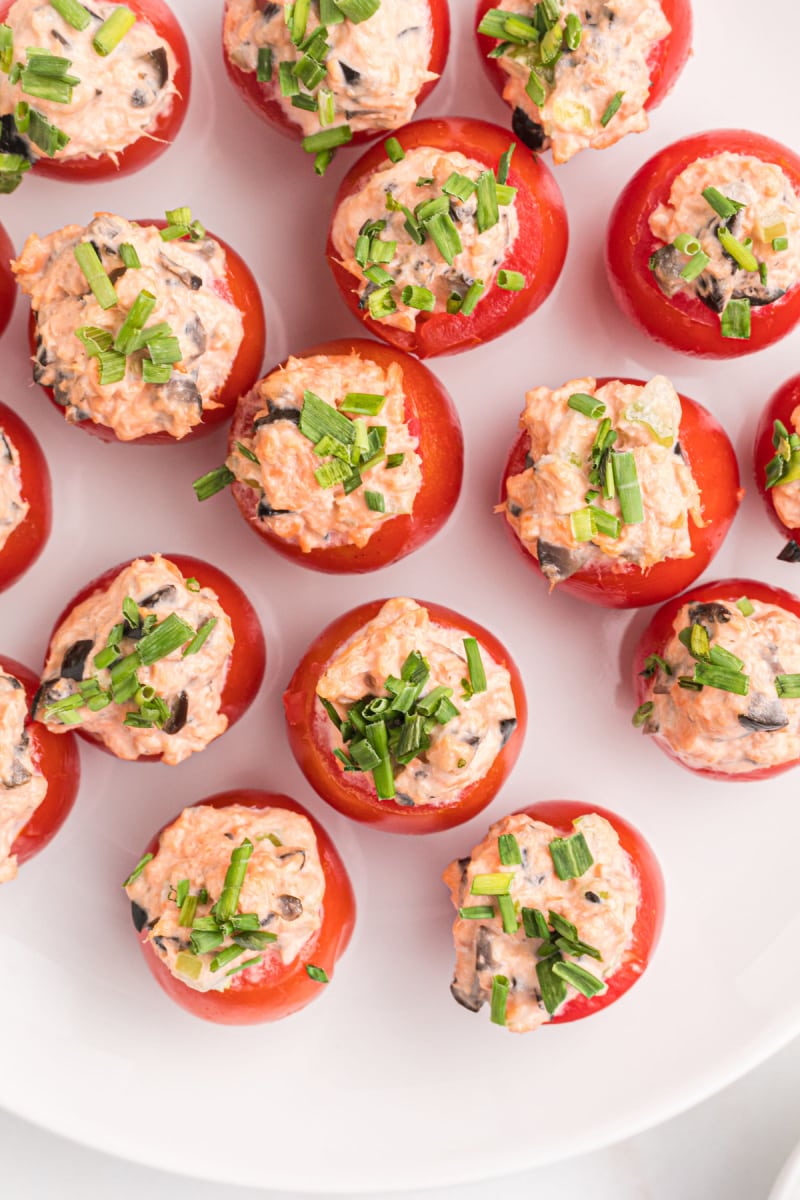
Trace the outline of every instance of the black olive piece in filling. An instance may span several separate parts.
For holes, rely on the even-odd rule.
[[[61,678],[74,680],[79,682],[83,680],[86,660],[94,646],[94,642],[91,638],[78,641],[68,648],[62,660],[60,671]]]
[[[517,106],[514,110],[512,118],[512,130],[522,143],[536,153],[546,148],[549,142],[542,125],[536,122],[521,108]]]

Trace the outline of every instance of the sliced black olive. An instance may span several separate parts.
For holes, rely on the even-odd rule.
[[[140,109],[145,107],[147,103],[147,95],[142,90],[137,88],[133,92],[131,95],[131,105],[133,108]]]
[[[369,282],[361,294],[359,300],[359,307],[363,312],[368,306],[368,301],[371,294],[377,290],[377,285],[371,282]]]
[[[493,935],[489,929],[481,925],[478,931],[476,939],[476,949],[475,966],[476,972],[485,971],[491,969],[494,965],[492,950]]]
[[[522,506],[512,501],[508,501],[507,506],[508,511],[513,517],[517,518],[521,516],[522,512]]]
[[[258,520],[263,520],[281,515],[290,515],[293,510],[277,510],[273,508],[262,498],[258,505],[257,516]]]
[[[94,646],[94,641],[90,639],[76,641],[66,652],[61,663],[60,674],[62,678],[82,681],[84,677],[84,671],[87,658]]]
[[[128,268],[123,264],[109,272],[108,275],[109,279],[112,284],[116,284],[119,279],[126,274]]]
[[[176,598],[177,594],[175,585],[167,585],[152,593],[138,602],[140,607],[145,608],[152,608],[167,600],[171,601]]]
[[[741,726],[749,732],[771,732],[785,728],[789,723],[789,719],[784,708],[779,699],[756,694],[751,696],[748,709],[746,714],[739,714],[738,719]]]
[[[9,675],[10,676],[5,677],[5,683],[13,690],[21,690],[23,686],[20,681],[13,676]]]
[[[298,870],[302,870],[305,865],[306,859],[306,852],[300,849],[293,849],[277,855],[278,859],[283,862],[287,862],[293,858],[298,857],[302,860],[298,866]]]
[[[530,469],[534,468],[535,464],[532,456],[529,451],[525,456],[524,465],[525,469]]]
[[[18,760],[14,760],[12,765],[10,777],[3,781],[5,787],[10,788],[14,788],[26,784],[31,778],[31,774]]]
[[[479,745],[481,741],[481,737],[478,735],[471,735],[463,739],[464,744],[468,745],[471,747],[475,747]]]
[[[582,568],[589,554],[588,547],[572,549],[547,543],[540,538],[537,542],[537,556],[541,570],[547,579],[552,583],[559,583],[569,578]]]
[[[450,986],[451,994],[460,1005],[472,1012],[478,1012],[484,1004],[485,1000],[478,977],[473,974],[470,990],[464,990],[458,983],[455,978]]]
[[[299,426],[301,418],[301,410],[294,408],[281,408],[275,407],[268,413],[257,418],[253,423],[253,431],[277,421],[285,420]]]
[[[174,377],[166,385],[170,398],[189,404],[195,404],[202,413],[202,398],[194,380],[186,376],[179,375]]]
[[[420,31],[420,27],[407,27],[398,34],[398,38],[406,36],[409,34],[416,33]]]
[[[9,463],[13,461],[11,447],[4,434],[0,431],[0,456]]]
[[[134,901],[131,901],[131,912],[133,924],[137,932],[141,932],[147,923],[148,919],[148,915],[147,911]]]
[[[31,163],[34,157],[31,145],[28,140],[18,133],[15,122],[13,113],[0,116],[0,152],[19,155]]]
[[[187,336],[191,341],[195,349],[197,355],[203,354],[206,350],[207,346],[207,337],[204,327],[198,317],[193,316],[191,320],[186,323],[184,330]]]
[[[169,71],[167,54],[165,47],[159,47],[149,52],[144,57],[152,63],[156,76],[156,83],[159,90],[163,89],[169,78]]]
[[[31,704],[30,711],[31,719],[35,719],[38,707],[46,696],[47,691],[56,681],[51,680],[47,681],[43,681],[37,689],[35,693]]]
[[[94,240],[90,240],[90,244],[93,248],[97,254],[98,258],[102,258],[102,254],[100,245]]]
[[[592,903],[602,903],[601,898],[597,894],[592,891],[586,891],[585,894],[585,899]]]
[[[545,149],[549,140],[546,136],[543,126],[534,121],[521,107],[514,108],[512,119],[512,129],[515,135],[530,149],[535,152]]]
[[[152,939],[153,943],[163,952],[166,952],[166,945],[164,937],[160,936],[154,936]]]
[[[53,38],[60,43],[63,47],[69,47],[70,45],[69,41],[56,29],[51,29],[50,33]]]
[[[684,282],[681,273],[685,265],[685,256],[680,253],[673,244],[668,244],[655,251],[650,260],[650,266],[653,274],[662,291],[671,296],[681,287]]]
[[[177,734],[181,730],[185,724],[188,716],[188,697],[186,692],[182,691],[179,695],[177,700],[172,710],[172,714],[168,720],[163,726],[163,732],[169,735]]]
[[[402,792],[397,792],[395,798],[396,803],[400,806],[407,807],[414,807],[414,800],[407,794]],[[424,777],[425,773],[424,771],[422,772],[418,772],[418,776]]]
[[[793,563],[800,562],[800,546],[795,540],[790,540],[777,556],[780,561],[793,562]]]
[[[286,894],[277,897],[276,903],[279,914],[287,921],[294,921],[302,915],[303,909],[302,901],[297,897]]]
[[[508,741],[515,730],[517,725],[517,718],[508,718],[500,721],[499,726],[501,737],[501,746],[505,746]]]
[[[727,302],[728,296],[727,292],[715,277],[704,271],[697,279],[694,284],[696,295],[710,310],[718,314],[723,312]]]
[[[340,60],[339,64],[344,75],[345,80],[348,84],[352,84],[361,78],[361,73],[357,70],[348,66],[348,65]]]
[[[270,20],[281,11],[280,5],[269,0],[266,0],[261,6],[262,15],[266,21]]]
[[[199,290],[202,286],[202,279],[187,268],[181,264],[174,261],[166,254],[163,251],[159,256],[159,260],[164,269],[176,277],[188,288],[194,291]]]
[[[711,624],[725,624],[729,622],[732,614],[729,609],[719,602],[708,602],[691,605],[688,611],[689,620],[690,624],[707,622]]]
[[[767,306],[779,300],[785,293],[785,289],[775,287],[763,286],[759,283],[748,281],[735,288],[732,295],[734,299],[747,299],[753,307]]]

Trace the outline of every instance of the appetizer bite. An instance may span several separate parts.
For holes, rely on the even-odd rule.
[[[777,558],[790,562],[800,562],[800,374],[790,379],[776,391],[763,412],[756,434],[754,455],[757,485],[773,522],[785,537],[788,532],[790,539]]]
[[[0,656],[0,884],[14,879],[20,866],[44,848],[64,823],[74,803],[80,781],[80,764],[77,744],[73,736],[57,737],[41,725],[34,723],[29,714],[38,686],[38,679],[28,668],[10,658]]]
[[[243,517],[254,531],[284,556],[325,572],[359,572],[377,569],[403,558],[432,537],[450,516],[460,493],[463,470],[463,441],[459,419],[447,392],[427,368],[406,354],[364,339],[344,339],[323,344],[283,362],[240,400],[232,426],[227,463],[194,482],[198,499],[204,500],[229,484]]]
[[[0,223],[0,336],[5,331],[11,318],[16,298],[16,282],[10,264],[15,252],[13,245],[4,227]],[[0,182],[0,191],[2,186]]]
[[[648,335],[680,352],[714,358],[738,356],[760,350],[785,336],[800,320],[800,157],[771,139],[746,131],[720,130],[689,137],[660,151],[643,166],[624,189],[612,213],[607,234],[606,260],[612,292],[624,314]]]
[[[126,174],[145,166],[167,149],[181,128],[188,104],[191,74],[188,46],[176,18],[162,0],[130,0],[124,5],[94,0],[88,8],[77,0],[0,0],[0,191],[12,192],[33,164],[38,172],[62,178],[91,181]]]
[[[0,404],[0,592],[10,587],[39,557],[49,537],[51,528],[51,485],[47,463],[37,439],[25,423],[7,406]]]
[[[500,128],[472,119],[450,118],[412,122],[384,144],[370,149],[345,177],[336,196],[328,239],[327,258],[347,306],[379,338],[422,358],[465,350],[496,337],[518,324],[538,308],[552,291],[563,265],[568,239],[566,214],[556,180],[540,160],[514,151],[515,145]]]
[[[453,861],[442,875],[458,914],[454,923],[456,963],[451,992],[459,1004],[476,1013],[488,1002],[491,1021],[519,1033],[588,1016],[618,999],[640,978],[658,941],[663,917],[663,879],[655,855],[640,834],[617,814],[569,801],[541,802],[493,823],[483,841],[466,857]]]
[[[446,608],[405,598],[363,604],[334,621],[313,643],[297,667],[284,696],[290,746],[307,779],[325,801],[344,814],[392,833],[421,834],[462,824],[488,805],[517,761],[528,712],[520,675],[502,644],[481,626]]]
[[[231,417],[238,396],[254,384],[262,364],[265,336],[264,314],[257,285],[247,265],[231,247],[208,233],[187,207],[167,212],[167,222],[136,222],[101,212],[85,227],[73,224],[43,238],[31,234],[13,268],[22,290],[31,297],[34,377],[68,421],[106,441],[173,444],[176,440],[201,436]]]
[[[67,605],[51,636],[33,715],[56,734],[71,728],[93,743],[124,760],[158,761],[174,766],[205,747],[241,717],[254,698],[264,674],[265,646],[257,614],[240,588],[222,571],[197,559],[179,555],[164,557],[158,554],[110,569],[88,585]]]
[[[628,133],[645,131],[649,125],[647,113],[667,95],[687,60],[691,47],[692,17],[689,0],[617,0],[613,5],[595,0],[477,0],[477,34],[481,61],[492,84],[512,110],[512,132],[535,153],[552,148],[554,163],[563,163],[585,148],[603,149],[613,145]]]
[[[550,585],[602,606],[624,608],[656,603],[682,590],[704,571],[722,543],[742,498],[736,456],[726,433],[707,410],[676,391],[667,377],[657,376],[649,381],[586,378],[573,380],[556,390],[539,386],[528,393],[518,436],[506,465],[499,508],[527,561],[538,569]]]
[[[339,146],[372,139],[413,119],[416,109],[434,88],[447,60],[451,24],[447,0],[325,0],[312,6],[309,1],[265,3],[261,0],[226,0],[223,24],[223,51],[229,76],[251,108],[282,133],[302,141],[304,150],[314,156],[315,171],[323,175]]]
[[[640,638],[634,664],[636,692],[639,704],[632,720],[668,755],[693,772],[710,778],[730,780],[759,780],[784,771],[800,762],[800,600],[787,592],[753,580],[729,579],[698,586],[660,608]]]
[[[147,965],[160,987],[183,1008],[201,1018],[221,1024],[246,1024],[280,1019],[304,1007],[324,990],[349,942],[355,919],[355,900],[346,869],[326,831],[305,808],[287,796],[253,789],[216,794],[185,810],[154,839],[124,885],[131,902],[132,916]]]

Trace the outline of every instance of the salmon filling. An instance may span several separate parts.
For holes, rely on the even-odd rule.
[[[689,604],[681,608],[673,624],[674,635],[661,653],[664,661],[653,664],[642,726],[690,768],[740,775],[800,759],[800,699],[792,698],[792,677],[800,680],[800,618],[777,607],[743,598],[738,601]],[[681,679],[693,681],[716,680],[716,685],[681,686]],[[694,654],[685,641],[699,628],[695,634]]]
[[[459,1003],[474,1013],[492,1001],[497,977],[509,981],[503,1024],[513,1032],[527,1032],[547,1022],[580,994],[576,987],[553,974],[552,963],[561,959],[589,974],[590,991],[605,991],[605,982],[619,967],[630,944],[641,896],[633,865],[609,822],[595,813],[575,820],[575,832],[583,836],[592,862],[576,878],[560,879],[555,869],[550,844],[564,836],[548,824],[521,813],[507,816],[491,826],[486,837],[467,858],[452,861],[442,876],[459,914],[472,908],[493,908],[492,915],[456,917],[454,924],[456,963],[451,992]],[[485,894],[484,876],[498,875],[507,889],[503,896]],[[500,837],[517,845],[519,862],[508,863],[509,854],[500,855]],[[556,935],[567,935],[568,945],[560,939],[561,954],[541,953],[546,943],[549,951]],[[530,910],[536,910],[544,923],[531,921]],[[505,919],[500,911],[503,900],[509,912]]]
[[[559,22],[564,37],[555,39],[551,55],[546,38],[516,46],[497,60],[508,76],[502,96],[514,110],[514,131],[534,150],[552,149],[555,163],[566,162],[583,148],[606,149],[629,133],[647,130],[649,123],[645,106],[650,94],[651,83],[648,59],[653,49],[672,31],[658,0],[616,0],[612,6],[600,0],[561,0]],[[537,7],[533,0],[499,0],[498,9],[531,19]]]
[[[478,221],[478,192],[473,186],[486,172],[486,166],[455,151],[444,152],[427,146],[409,149],[398,163],[389,162],[365,180],[359,192],[344,199],[336,212],[331,233],[333,246],[343,266],[363,284],[362,305],[380,323],[413,332],[419,310],[402,297],[406,289],[423,289],[425,312],[449,312],[448,303],[464,304],[472,289],[480,284],[477,302],[488,292],[518,236],[519,226],[515,198],[498,206],[497,220],[481,232]],[[444,210],[433,219],[450,222],[453,253],[445,255],[422,217],[417,241],[408,233],[406,209],[413,213],[430,202],[438,202]],[[390,284],[375,283],[364,274],[369,262],[379,263]],[[456,176],[462,177],[464,199],[442,189]]]
[[[100,741],[117,757],[129,760],[154,755],[169,765],[178,764],[225,731],[229,719],[219,710],[234,644],[231,622],[211,588],[200,588],[195,580],[185,580],[177,566],[157,554],[150,560],[139,559],[123,569],[108,587],[87,597],[71,611],[53,635],[45,667],[35,715],[55,733],[77,726]],[[169,621],[168,630],[177,630],[174,649],[159,655],[153,638]]]
[[[223,247],[211,237],[164,241],[155,226],[140,226],[121,217],[100,212],[87,227],[71,225],[44,238],[32,234],[12,267],[22,290],[30,295],[36,323],[37,347],[33,378],[53,391],[69,422],[92,421],[110,428],[124,441],[164,431],[179,440],[202,422],[204,412],[220,406],[215,399],[228,378],[243,339],[242,315],[230,298],[226,278],[226,256]],[[180,358],[164,383],[146,382],[142,375],[153,348],[144,346],[128,355],[121,380],[101,384],[100,357],[76,333],[90,329],[115,339],[142,290],[156,297],[147,328],[164,327],[165,339],[176,337]],[[75,248],[85,243],[93,243],[117,296],[117,304],[102,308],[75,257]],[[127,268],[121,256],[122,246],[133,246],[141,266]]]
[[[15,677],[0,669],[0,883],[12,880],[17,875],[17,858],[10,851],[18,835],[45,799],[48,787],[47,781],[33,762],[29,735],[25,728],[28,709],[24,687]]]
[[[382,0],[379,11],[366,20],[356,23],[348,19],[324,27],[327,50],[319,60],[322,66],[301,90],[318,98],[312,111],[293,105],[291,96],[284,96],[278,87],[272,92],[289,120],[308,135],[321,130],[319,98],[331,97],[325,125],[347,124],[354,131],[393,129],[413,119],[418,94],[425,83],[438,77],[427,69],[432,49],[433,31],[428,0]],[[229,57],[236,67],[251,74],[257,70],[260,50],[271,50],[273,79],[278,77],[279,64],[296,65],[304,55],[294,41],[288,24],[285,0],[266,4],[258,0],[227,0],[224,21],[224,44]],[[312,36],[321,25],[313,6],[301,42]]]
[[[426,609],[408,598],[387,600],[378,614],[350,639],[326,665],[317,687],[320,715],[324,717],[322,701],[329,703],[344,723],[351,707],[366,699],[395,698],[398,682],[412,680],[406,663],[422,659],[427,670],[420,698],[426,711],[425,698],[434,693],[447,703],[444,714],[437,706],[427,714],[429,727],[419,752],[405,762],[394,760],[393,798],[397,804],[442,806],[457,802],[462,791],[485,776],[516,726],[516,711],[509,672],[492,658],[485,648],[478,647],[486,678],[485,689],[472,691],[469,682],[471,675],[464,644],[466,632],[433,622]],[[346,752],[341,732],[332,721],[330,725],[330,749]]]
[[[76,30],[45,0],[15,0],[5,20],[13,32],[14,61],[25,62],[27,48],[35,48],[69,60],[68,76],[79,79],[67,104],[25,94],[20,83],[12,84],[9,74],[0,73],[0,115],[10,116],[18,103],[27,102],[68,138],[68,143],[54,154],[55,159],[96,158],[108,155],[116,161],[116,155],[148,132],[155,122],[171,110],[177,92],[173,82],[178,62],[170,45],[144,20],[139,18],[107,57],[97,53],[92,43],[102,24],[119,6],[106,0],[94,0],[90,6],[91,19],[84,31]],[[29,142],[31,156],[38,156],[40,148]]]
[[[126,884],[137,930],[147,929],[147,940],[171,974],[196,991],[225,990],[244,967],[249,984],[268,977],[277,957],[284,966],[293,962],[321,928],[325,880],[314,831],[306,816],[278,808],[257,809],[236,804],[223,808],[199,805],[184,810],[178,819],[161,833],[156,854]],[[219,910],[233,854],[245,868],[243,883],[228,913]]]
[[[402,367],[394,362],[387,370],[357,355],[293,358],[259,383],[249,399],[255,409],[251,435],[236,444],[226,464],[238,481],[259,491],[258,523],[275,535],[307,552],[320,548],[347,545],[363,547],[384,522],[394,516],[411,513],[422,482],[421,460],[416,452],[418,443],[406,423]],[[381,406],[375,415],[347,415],[353,433],[375,431],[375,440],[381,440],[377,463],[367,470],[364,464],[375,460],[367,447],[359,455],[363,484],[354,488],[340,480],[329,484],[324,472],[337,458],[303,431],[302,412],[307,392],[339,412],[362,393]],[[378,496],[382,502],[382,509],[369,508]],[[330,448],[338,453],[342,443]]]
[[[528,392],[520,426],[530,437],[530,466],[507,480],[507,500],[500,510],[553,586],[584,568],[633,564],[645,570],[666,559],[692,557],[690,522],[703,526],[700,492],[680,449],[681,401],[671,382],[661,375],[642,386],[613,381],[599,388],[594,378],[575,379],[554,392],[544,386]],[[613,482],[632,466],[634,473],[625,475],[637,487],[642,511],[632,513],[623,508],[621,489]]]
[[[11,438],[0,429],[0,552],[11,535],[24,521],[30,509],[29,503],[22,497],[21,486],[21,474],[19,454]]]
[[[771,494],[775,510],[781,522],[789,529],[795,529],[800,527],[800,479],[777,485],[771,490]],[[793,410],[791,417],[791,421],[794,433],[800,436],[800,405]]]

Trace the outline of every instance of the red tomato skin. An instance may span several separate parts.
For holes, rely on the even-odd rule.
[[[254,532],[284,557],[316,570],[333,573],[362,573],[390,565],[417,549],[435,535],[451,515],[460,494],[463,472],[463,437],[459,418],[449,395],[431,372],[413,357],[388,347],[360,337],[326,342],[292,357],[307,358],[318,355],[348,355],[355,353],[385,369],[397,362],[402,367],[406,392],[406,420],[412,434],[419,439],[418,452],[422,460],[423,482],[411,514],[391,518],[381,526],[364,547],[346,545],[316,549],[306,552],[265,529],[257,521],[258,499],[253,489],[239,483],[232,485],[232,492],[242,515]],[[236,410],[229,441],[229,453],[237,441],[248,434],[253,418],[261,405],[255,394],[243,397]]]
[[[4,332],[8,325],[12,315],[16,299],[17,287],[15,278],[10,268],[10,262],[15,256],[13,244],[4,227],[0,224],[0,336]]]
[[[788,380],[773,394],[763,412],[756,432],[754,448],[754,462],[756,483],[771,521],[783,536],[796,541],[800,540],[800,527],[789,528],[783,524],[775,509],[773,501],[773,489],[767,489],[765,473],[767,464],[776,455],[772,441],[775,419],[781,420],[790,434],[795,430],[790,417],[793,411],[800,403],[800,375],[796,375]]]
[[[648,111],[656,107],[671,90],[687,61],[691,50],[693,22],[690,0],[661,0],[661,7],[672,28],[672,32],[652,49],[647,62],[650,68],[651,88],[645,107]],[[477,0],[475,24],[480,61],[492,85],[501,97],[508,77],[496,60],[487,56],[498,45],[496,40],[477,33],[477,28],[488,10],[497,6],[494,0]]]
[[[180,440],[165,431],[148,434],[120,443],[126,445],[169,445],[184,444],[206,436],[231,419],[239,398],[253,386],[260,373],[265,351],[266,327],[263,305],[257,282],[244,260],[226,241],[209,233],[223,248],[226,255],[226,288],[219,293],[238,308],[243,320],[243,339],[224,386],[213,398],[221,407],[205,410],[202,421]],[[109,426],[86,420],[75,424],[76,428],[106,443],[121,441]],[[36,354],[36,316],[31,312],[28,332],[32,357]],[[40,385],[53,406],[63,415],[63,407],[57,403],[52,388]],[[164,220],[144,219],[136,223],[145,226],[167,227]]]
[[[502,265],[505,270],[521,272],[527,280],[526,287],[517,292],[505,291],[494,283],[469,317],[440,313],[419,313],[414,331],[400,330],[373,319],[359,307],[358,280],[340,264],[333,245],[332,232],[337,210],[346,198],[360,191],[365,180],[388,161],[382,144],[371,147],[343,178],[334,203],[326,253],[334,278],[348,308],[374,336],[421,359],[468,350],[503,334],[526,319],[547,299],[558,279],[565,260],[568,242],[567,218],[562,196],[554,177],[540,159],[516,150],[507,181],[519,189],[516,200],[520,231],[513,248]],[[447,150],[457,150],[493,169],[510,144],[509,133],[495,125],[469,118],[449,118],[414,121],[393,133],[405,151],[424,146]]]
[[[0,592],[4,591],[32,566],[41,553],[50,535],[52,518],[51,484],[49,471],[45,457],[37,440],[29,428],[13,410],[0,403],[0,432],[5,431],[19,452],[22,497],[29,503],[30,509],[25,519],[11,534],[0,551]]]
[[[494,635],[475,622],[441,605],[420,601],[436,622],[457,627],[476,637],[498,663],[509,671],[517,716],[517,726],[484,778],[466,787],[456,802],[438,807],[432,805],[405,807],[393,801],[377,800],[370,776],[352,773],[346,776],[328,745],[329,717],[315,705],[317,683],[332,655],[381,609],[385,599],[362,604],[334,620],[314,641],[298,665],[284,694],[284,703],[290,747],[308,782],[325,801],[341,813],[383,831],[404,834],[424,834],[451,828],[472,818],[490,803],[512,770],[521,748],[527,721],[527,704],[521,677],[508,652]]]
[[[294,141],[301,141],[304,135],[300,126],[290,120],[277,98],[277,69],[270,84],[262,84],[257,81],[255,72],[244,71],[232,62],[225,48],[223,36],[223,57],[228,76],[250,109],[278,132]],[[450,14],[448,0],[428,0],[433,28],[433,37],[428,69],[439,77],[443,73],[448,57],[450,42]],[[387,138],[395,132],[390,129],[372,131],[364,130],[356,131],[349,145],[361,145],[379,138]],[[436,79],[424,83],[417,97],[417,107],[421,106],[440,81]]]
[[[751,339],[724,338],[720,332],[720,318],[695,297],[679,295],[669,299],[662,293],[647,263],[659,244],[647,225],[654,208],[667,201],[673,181],[691,162],[726,151],[753,156],[780,166],[800,194],[800,157],[773,140],[756,133],[738,130],[718,130],[691,136],[662,149],[644,164],[624,189],[611,213],[606,240],[606,263],[611,291],[621,310],[635,326],[655,340],[685,354],[709,358],[728,358],[751,354],[784,338],[800,319],[800,286],[795,285],[778,302],[752,309]]]
[[[33,763],[47,779],[48,789],[44,800],[17,836],[11,848],[11,853],[17,855],[20,866],[41,851],[56,834],[70,813],[77,795],[80,781],[80,761],[77,741],[71,733],[57,736],[28,716],[25,722],[25,729],[29,736]],[[0,669],[14,676],[24,686],[29,713],[40,682],[32,671],[12,658],[0,655]]]
[[[705,527],[698,528],[690,520],[689,527],[694,558],[665,560],[646,571],[630,563],[607,567],[589,566],[554,587],[556,591],[573,595],[602,607],[630,608],[659,603],[683,590],[705,570],[719,549],[737,512],[743,495],[735,451],[725,431],[708,410],[681,394],[682,410],[679,439],[684,456],[700,488]],[[501,482],[500,504],[507,502],[507,478],[523,470],[530,443],[528,432],[523,430],[514,442]],[[510,537],[529,565],[544,579],[537,560],[526,550],[508,522],[503,518]],[[626,378],[619,381],[644,387],[644,381]],[[606,377],[597,380],[598,387],[612,381]]]
[[[672,634],[672,624],[680,608],[685,604],[697,601],[721,601],[733,604],[742,597],[775,605],[800,618],[800,600],[789,592],[755,580],[740,578],[729,578],[699,585],[669,601],[656,611],[637,644],[633,666],[633,679],[637,705],[644,703],[649,695],[648,680],[641,675],[646,657],[654,652],[663,656],[663,651]],[[734,775],[706,768],[695,768],[687,765],[664,742],[658,741],[657,746],[683,768],[700,777],[728,782],[746,782],[763,780],[784,772],[797,765],[799,758],[744,774]]]
[[[322,826],[306,808],[288,796],[254,789],[225,791],[199,801],[197,805],[225,808],[236,803],[254,808],[276,807],[302,814],[311,822],[317,838],[325,880],[322,927],[293,963],[285,966],[278,961],[268,980],[253,981],[243,972],[233,976],[230,987],[223,993],[203,993],[192,990],[171,974],[141,932],[138,936],[139,944],[149,970],[160,987],[174,1001],[193,1015],[218,1024],[252,1024],[279,1020],[299,1010],[315,999],[327,985],[311,980],[305,969],[307,963],[323,968],[332,981],[336,963],[348,946],[355,923],[356,907],[352,886],[345,867],[330,837]],[[161,830],[149,843],[146,852],[156,853]]]
[[[222,607],[231,620],[235,642],[221,699],[220,712],[228,718],[228,728],[232,727],[250,707],[261,685],[266,665],[266,647],[263,633],[257,613],[240,587],[222,570],[200,559],[187,555],[166,553],[162,556],[177,566],[185,578],[195,577],[202,587],[213,587]],[[120,572],[130,565],[130,561],[121,563],[107,570],[82,588],[64,608],[54,624],[48,643],[45,662],[50,652],[50,646],[59,627],[77,605],[90,596],[107,588]],[[113,754],[100,739],[78,726],[74,729],[83,739],[109,754]],[[136,762],[161,762],[159,755],[137,757]],[[153,555],[140,555],[143,560],[151,561]]]
[[[177,63],[174,80],[178,92],[170,108],[156,119],[146,133],[116,154],[116,161],[108,154],[95,158],[84,156],[60,160],[41,155],[34,164],[34,170],[40,175],[65,181],[94,183],[100,180],[112,179],[136,172],[155,160],[168,149],[180,130],[187,112],[191,86],[191,66],[188,45],[177,19],[163,0],[126,0],[127,7],[134,11],[139,19],[146,21],[171,47],[175,54]],[[0,0],[0,23],[5,21],[14,0]]]

